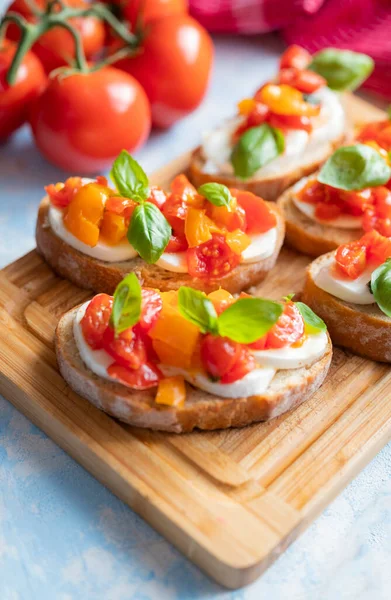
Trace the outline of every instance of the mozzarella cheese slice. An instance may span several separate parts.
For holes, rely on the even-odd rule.
[[[344,301],[356,304],[363,305],[373,304],[376,302],[372,293],[370,292],[368,284],[371,278],[373,267],[368,267],[357,279],[353,280],[343,276],[336,271],[334,257],[330,257],[328,261],[315,277],[315,282],[318,287]]]
[[[275,227],[264,233],[249,236],[251,239],[251,244],[242,252],[241,259],[241,263],[253,263],[267,258],[272,255],[275,249],[277,241],[277,228]]]
[[[156,263],[160,267],[169,271],[180,273],[187,273],[188,269],[186,256],[186,252],[168,253],[164,252]]]
[[[309,335],[301,346],[297,347],[289,346],[283,348],[254,351],[254,356],[256,361],[260,366],[267,367],[272,367],[278,369],[294,369],[309,366],[318,360],[324,355],[328,342],[328,338],[326,332],[321,332],[317,334]]]

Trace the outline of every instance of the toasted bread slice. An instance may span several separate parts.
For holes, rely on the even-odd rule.
[[[277,217],[278,237],[275,251],[270,257],[255,263],[239,265],[221,279],[214,281],[208,281],[191,277],[187,274],[170,272],[155,265],[148,264],[139,257],[126,261],[115,263],[110,263],[92,258],[71,247],[54,233],[48,221],[49,200],[45,198],[41,203],[39,209],[36,230],[36,236],[37,250],[58,274],[83,288],[105,293],[112,294],[117,286],[129,272],[135,272],[142,285],[164,291],[175,290],[182,286],[189,286],[209,293],[221,287],[233,294],[260,283],[274,266],[282,245],[285,231],[284,222],[279,210],[273,203],[269,205]]]
[[[271,174],[262,178],[252,178],[246,181],[229,175],[221,174],[208,174],[203,171],[204,160],[201,147],[197,147],[192,156],[188,172],[189,177],[191,181],[197,188],[205,183],[214,182],[223,184],[230,188],[243,189],[252,192],[266,200],[271,201],[275,201],[285,190],[303,177],[312,173],[318,169],[327,159],[337,147],[343,143],[346,135],[342,135],[332,142],[326,142],[317,150],[315,159],[311,158],[289,172],[285,172],[280,174]]]
[[[317,257],[336,249],[340,245],[359,239],[365,233],[360,229],[343,229],[318,223],[308,217],[299,210],[292,200],[294,193],[293,188],[288,188],[278,200],[277,204],[283,213],[285,220],[286,230],[285,243],[295,249],[302,253],[313,257]]]
[[[232,427],[240,427],[255,422],[269,420],[297,406],[314,394],[324,381],[332,358],[332,349],[330,339],[325,355],[318,361],[309,367],[292,370],[278,371],[265,394],[248,398],[232,399],[220,398],[197,389],[187,384],[187,399],[182,407],[165,407],[155,403],[156,389],[142,391],[132,390],[122,385],[100,378],[87,368],[80,357],[73,335],[73,322],[77,311],[77,307],[67,312],[60,320],[56,330],[56,353],[61,374],[73,390],[87,399],[97,407],[122,421],[135,426],[178,433],[189,432],[196,428],[209,430]]]
[[[333,343],[348,349],[357,354],[380,362],[391,362],[391,319],[380,310],[376,304],[370,305],[359,305],[346,302],[317,287],[315,280],[318,272],[328,261],[332,253],[319,257],[308,266],[304,289],[302,295],[302,300],[312,308],[326,323]]]

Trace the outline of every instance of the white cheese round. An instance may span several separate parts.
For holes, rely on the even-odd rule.
[[[298,347],[289,346],[277,349],[273,349],[254,351],[254,356],[257,363],[263,367],[272,367],[278,369],[294,369],[309,366],[319,359],[324,355],[328,342],[328,338],[325,332],[320,333],[308,336],[302,345]]]
[[[373,267],[369,267],[356,279],[350,279],[341,275],[336,271],[334,257],[330,257],[327,262],[315,277],[315,282],[318,287],[344,301],[356,304],[363,305],[373,304],[376,302],[372,293],[370,292],[368,284],[371,278]]]

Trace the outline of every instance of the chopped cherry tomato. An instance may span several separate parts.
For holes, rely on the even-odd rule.
[[[114,330],[109,325],[106,329],[103,335],[103,347],[106,352],[115,359],[116,363],[130,369],[137,369],[146,362],[147,358],[146,351],[143,341],[134,329],[130,328],[115,336]]]
[[[372,262],[378,265],[382,264],[387,258],[391,257],[391,239],[384,236],[374,230],[367,233],[362,237],[360,241],[366,246],[367,254],[367,259]]]
[[[191,277],[211,279],[218,279],[223,277],[239,264],[240,260],[240,256],[232,251],[226,242],[223,235],[213,234],[212,239],[196,247],[187,249],[187,258],[188,272]]]
[[[195,187],[191,184],[186,175],[182,174],[176,176],[170,184],[170,188],[173,194],[184,197],[197,195],[197,191]]]
[[[282,115],[305,116],[309,117],[318,115],[320,111],[320,105],[315,105],[305,101],[301,92],[291,86],[284,84],[266,84],[257,94],[257,100],[259,100],[268,106],[270,111],[278,115]]]
[[[219,379],[226,374],[232,369],[240,355],[241,345],[225,337],[216,336],[208,334],[202,339],[201,346],[201,359],[205,369],[213,378]]]
[[[301,339],[304,334],[304,322],[300,312],[293,302],[286,302],[283,312],[276,323],[267,334],[252,344],[249,344],[251,348],[259,350],[281,348],[293,344]]]
[[[171,226],[173,230],[173,235],[184,234],[185,224],[185,220],[188,208],[188,206],[184,198],[180,195],[175,194],[171,194],[167,199],[163,207],[162,211],[167,220]]]
[[[335,259],[336,263],[341,272],[346,275],[351,279],[355,279],[363,273],[366,267],[367,261],[365,245],[361,239],[341,246],[336,250]]]
[[[148,200],[150,202],[155,205],[160,209],[162,208],[166,201],[167,196],[166,194],[160,187],[156,186],[151,186],[150,189],[150,194]]]
[[[80,323],[85,340],[92,349],[97,350],[103,348],[103,337],[104,333],[108,327],[112,309],[113,301],[112,297],[106,294],[99,294],[92,299],[88,305],[85,313]]]
[[[269,207],[263,199],[250,192],[235,189],[231,189],[231,192],[237,199],[238,204],[244,209],[246,216],[246,225],[245,233],[250,234],[263,233],[276,226],[277,222],[275,213],[271,211]]]
[[[369,205],[366,209],[363,220],[363,228],[365,231],[369,231],[373,229],[377,230],[380,234],[387,237],[391,237],[391,192],[386,186],[380,186],[372,190],[373,205]]]
[[[311,54],[306,50],[300,46],[294,44],[289,46],[282,55],[280,61],[280,69],[283,69],[293,67],[300,70],[304,69],[309,65],[312,60]]]
[[[315,211],[315,216],[321,220],[332,220],[336,218],[341,215],[342,211],[341,206],[331,203],[324,202],[320,202],[316,204]]]
[[[119,215],[124,215],[126,210],[128,215],[130,208],[132,213],[138,203],[130,199],[118,196],[112,196],[107,199],[105,206],[105,211],[112,212]]]
[[[244,346],[241,346],[237,359],[233,367],[226,374],[221,377],[220,382],[224,384],[232,383],[244,377],[248,373],[254,369],[256,365],[254,357],[248,348]]]
[[[188,246],[188,243],[185,235],[183,234],[179,234],[177,235],[171,235],[167,247],[165,248],[165,252],[169,253],[173,253],[180,252],[187,250]]]
[[[390,118],[382,121],[369,123],[365,126],[357,137],[358,141],[365,142],[363,141],[373,140],[377,142],[379,146],[387,151],[391,151],[391,123]]]
[[[271,113],[268,119],[268,123],[273,127],[278,128],[283,130],[288,129],[294,129],[303,130],[308,132],[312,131],[313,127],[312,123],[309,117],[305,116],[289,115],[278,115]]]
[[[321,87],[325,86],[327,83],[325,79],[321,75],[309,70],[301,70],[293,67],[282,69],[279,74],[279,83],[289,85],[303,93],[310,94],[314,92]]]
[[[55,206],[59,208],[64,208],[68,206],[75,195],[83,185],[81,177],[72,177],[67,179],[64,185],[58,184],[51,184],[45,187],[45,191],[46,191],[50,199],[51,203]]]
[[[269,109],[267,105],[257,101],[254,108],[249,114],[247,118],[247,128],[248,128],[260,125],[266,121],[269,114]]]
[[[139,324],[144,331],[148,331],[153,325],[157,319],[160,312],[162,308],[162,299],[160,294],[156,291],[152,289],[148,289],[142,288],[142,309]]]
[[[116,379],[121,383],[134,389],[143,390],[157,386],[159,381],[162,376],[158,368],[151,363],[144,363],[137,369],[129,369],[124,366],[115,363],[107,368],[108,375]]]

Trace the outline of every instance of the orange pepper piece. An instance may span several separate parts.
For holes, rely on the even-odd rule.
[[[213,237],[211,232],[217,232],[218,230],[213,221],[206,216],[205,211],[189,206],[185,221],[185,234],[189,247],[194,247],[208,241]]]
[[[127,228],[124,216],[119,215],[112,212],[105,211],[103,217],[100,229],[100,236],[103,241],[110,245],[115,245],[122,241],[126,236],[127,232]]]
[[[231,249],[235,253],[239,255],[251,244],[251,238],[238,228],[234,231],[226,233],[225,238],[227,244]]]
[[[159,381],[157,393],[155,400],[156,404],[161,404],[169,406],[180,406],[184,404],[186,397],[186,388],[184,378],[181,376],[170,377],[164,378]]]
[[[76,194],[69,205],[66,213],[64,217],[64,225],[70,232],[82,242],[94,248],[98,242],[100,231],[99,227],[103,217],[105,204],[108,197],[108,189],[96,183],[91,183],[82,187]]]
[[[301,92],[290,86],[285,84],[267,84],[260,90],[259,95],[261,101],[269,107],[270,111],[278,115],[316,116],[320,111],[320,106],[315,105],[308,103],[305,101]]]
[[[245,98],[239,102],[237,106],[239,114],[246,116],[248,116],[253,110],[256,106],[256,101],[252,98]]]

